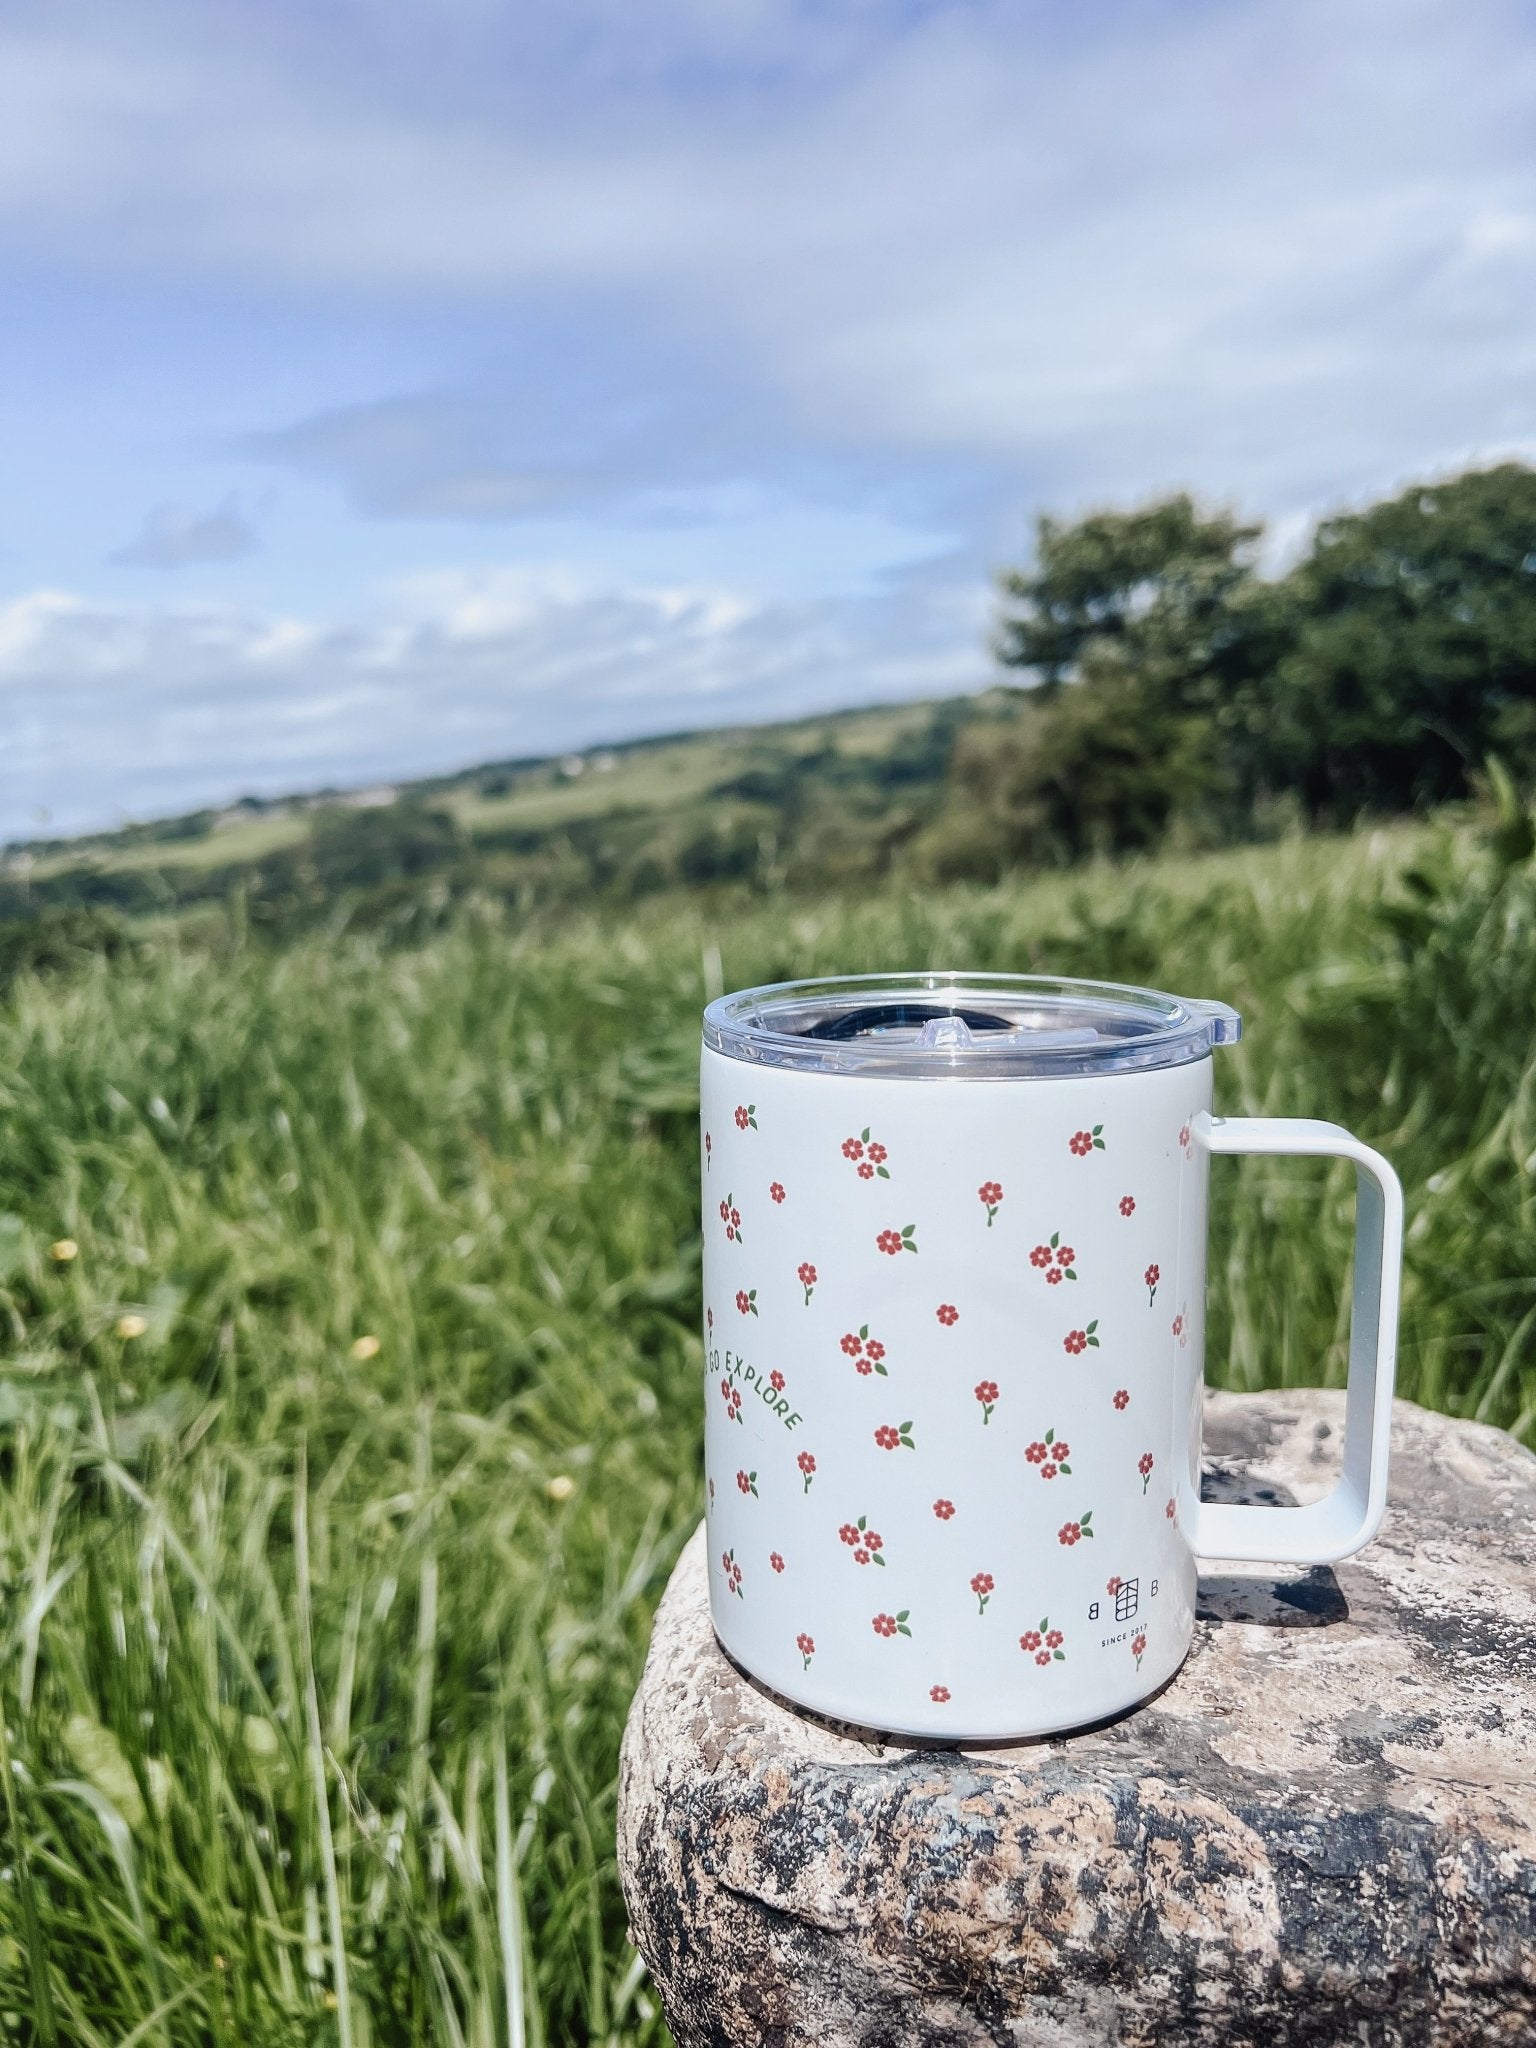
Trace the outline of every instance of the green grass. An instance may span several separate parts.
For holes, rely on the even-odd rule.
[[[1249,1035],[1218,1067],[1225,1108],[1337,1117],[1389,1151],[1410,1201],[1402,1389],[1444,1407],[1536,1431],[1532,1171],[1536,1153],[1536,888],[1528,862],[1499,861],[1472,837],[1407,830],[934,894],[757,903],[659,899],[637,913],[529,927],[487,902],[409,948],[337,927],[279,950],[159,928],[134,952],[49,982],[23,977],[0,1010],[0,1686],[3,1701],[0,2028],[24,2043],[458,2044],[664,2041],[653,1995],[626,1944],[612,1850],[616,1746],[660,1587],[700,1508],[694,1073],[698,1008],[718,987],[803,973],[933,964],[1111,974],[1235,1001]],[[1255,1160],[1216,1168],[1210,1370],[1234,1385],[1340,1381],[1351,1198],[1347,1169]]]

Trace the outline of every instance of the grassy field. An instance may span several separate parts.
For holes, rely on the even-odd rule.
[[[772,760],[798,763],[831,748],[847,759],[878,758],[928,725],[935,707],[922,702],[841,712],[782,724],[705,732],[498,769],[485,767],[404,786],[403,793],[448,811],[471,840],[509,832],[540,832],[600,819],[616,811],[664,816],[698,803],[723,784]],[[313,810],[300,808],[232,818],[185,838],[104,833],[39,849],[26,866],[34,883],[86,872],[107,874],[233,868],[303,844],[312,832]],[[977,699],[984,714],[991,700]]]
[[[409,945],[335,927],[277,948],[225,931],[150,930],[136,948],[54,979],[20,978],[0,1008],[0,1559],[4,1588],[0,2029],[25,2044],[453,2044],[663,2042],[662,2020],[625,1935],[611,1851],[616,1747],[658,1591],[700,1508],[694,1073],[698,1008],[718,988],[795,974],[931,964],[1109,974],[1236,1002],[1249,1035],[1218,1067],[1224,1108],[1334,1116],[1391,1154],[1410,1202],[1403,1391],[1535,1435],[1536,893],[1523,827],[1507,818],[1502,841],[1423,828],[933,894],[801,900],[658,898],[621,916],[526,923],[493,901],[462,905],[446,929]],[[1340,1380],[1352,1193],[1347,1170],[1253,1160],[1216,1169],[1211,1376],[1239,1386]]]

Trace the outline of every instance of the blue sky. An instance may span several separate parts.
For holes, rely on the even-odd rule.
[[[1470,461],[1536,453],[1536,24],[1526,6],[1388,0],[1252,0],[1024,5],[1021,0],[562,0],[536,8],[469,0],[0,6],[0,839],[92,827],[257,792],[372,780],[656,731],[983,685],[990,571],[1024,553],[1033,517],[1185,486],[1267,518],[1280,560],[1321,513]]]

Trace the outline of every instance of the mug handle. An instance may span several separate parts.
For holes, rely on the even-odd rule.
[[[1288,1508],[1200,1502],[1192,1547],[1203,1558],[1315,1565],[1338,1561],[1364,1546],[1377,1531],[1385,1509],[1400,1286],[1403,1208],[1400,1180],[1387,1160],[1337,1125],[1312,1119],[1220,1118],[1202,1112],[1192,1120],[1192,1136],[1211,1153],[1341,1157],[1353,1160],[1357,1171],[1356,1229],[1343,1469],[1339,1481],[1324,1499]]]

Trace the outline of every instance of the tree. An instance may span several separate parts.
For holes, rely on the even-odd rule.
[[[1069,525],[1045,516],[1038,521],[1035,563],[1029,570],[1006,572],[999,581],[1005,603],[995,649],[1003,665],[1030,669],[1047,692],[1082,678],[1090,653],[1120,656],[1122,671],[1133,671],[1171,703],[1208,705],[1225,677],[1250,670],[1249,622],[1243,604],[1256,582],[1252,554],[1263,528],[1239,524],[1228,512],[1203,514],[1185,493],[1128,512],[1102,511]]]
[[[1312,816],[1346,823],[1363,809],[1397,811],[1466,795],[1471,777],[1490,753],[1504,753],[1524,774],[1536,769],[1536,470],[1511,462],[1431,486],[1415,486],[1391,501],[1323,523],[1310,554],[1287,580],[1297,637],[1280,662],[1260,735],[1268,776],[1298,787]]]
[[[1134,675],[1102,652],[1088,654],[1084,679],[1051,701],[1032,693],[1015,718],[1000,728],[972,727],[961,734],[952,760],[950,810],[926,842],[930,865],[941,873],[999,874],[1015,862],[1057,863],[1154,843],[1177,817],[1191,812],[1211,779],[1211,720],[1198,713],[1181,713],[1153,701]]]
[[[954,760],[952,816],[932,837],[939,861],[985,871],[1021,859],[1060,859],[1147,845],[1181,819],[1207,837],[1221,836],[1252,815],[1252,727],[1262,678],[1272,669],[1288,633],[1274,587],[1257,578],[1252,555],[1262,530],[1221,511],[1206,514],[1182,494],[1128,512],[1102,511],[1073,524],[1040,519],[1034,564],[999,579],[1004,603],[995,649],[1003,665],[1031,671],[1034,684],[1010,731],[964,735]]]

